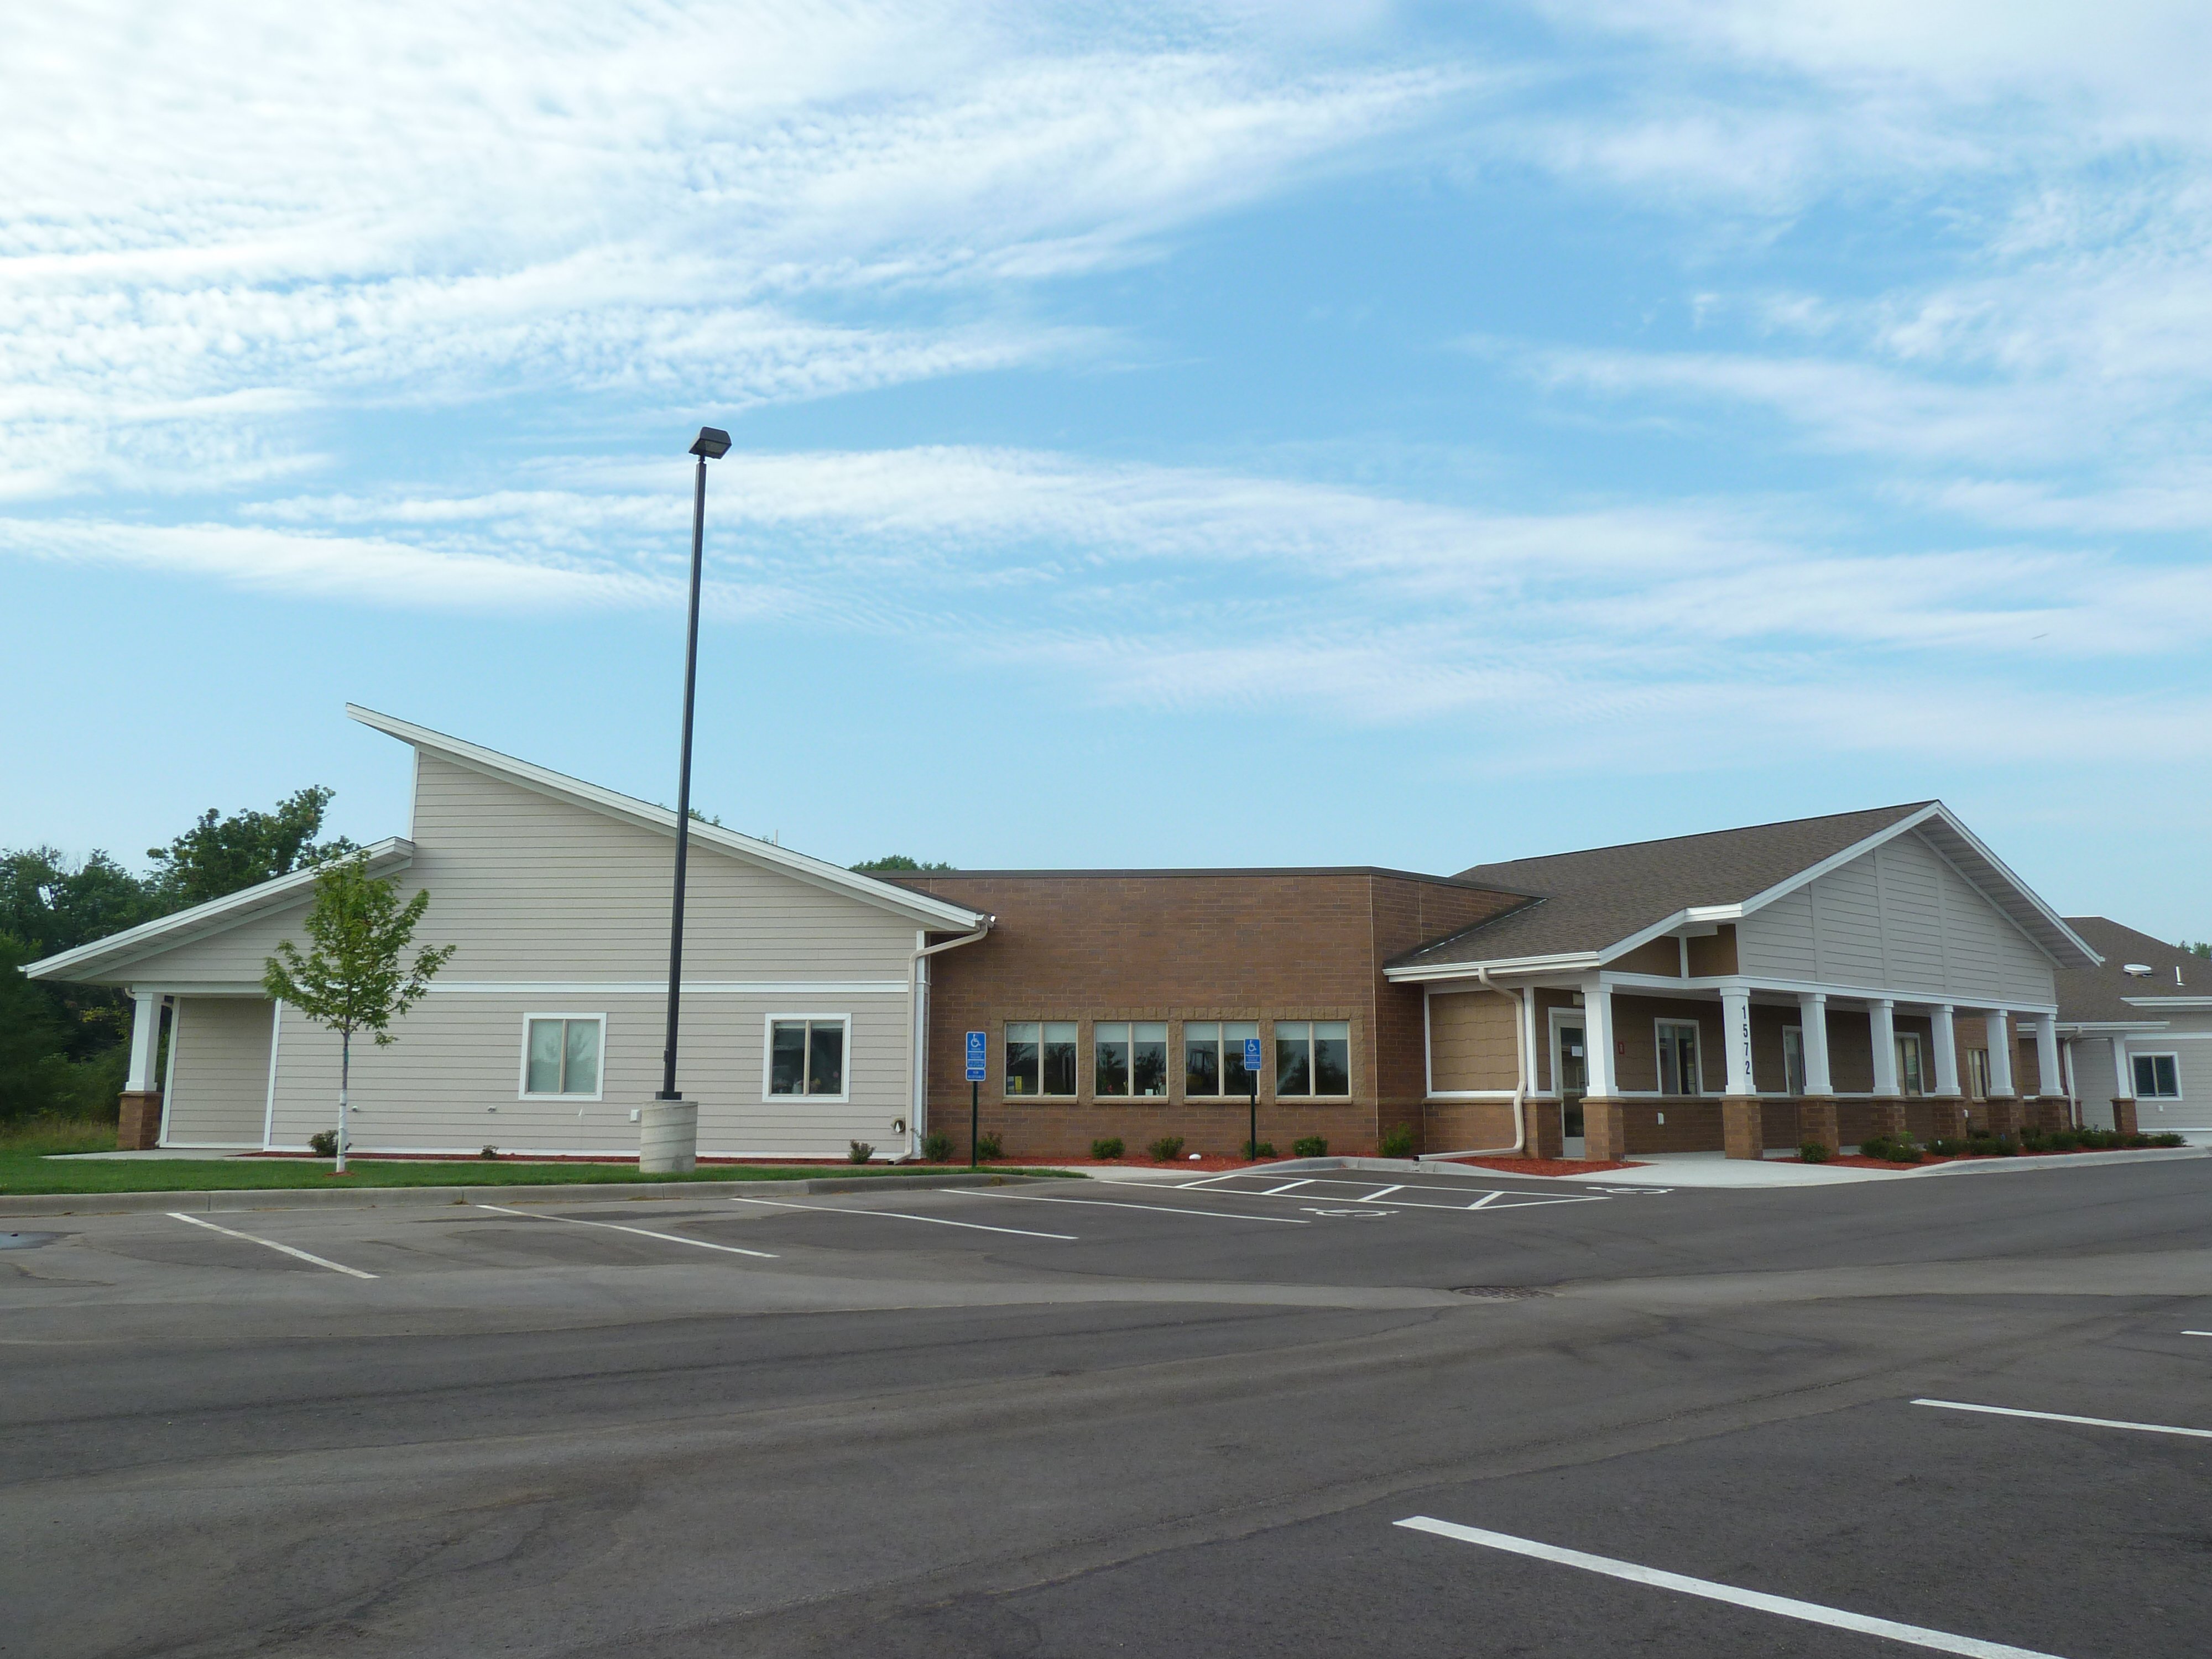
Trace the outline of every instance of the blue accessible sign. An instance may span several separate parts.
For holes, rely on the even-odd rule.
[[[976,1084],[987,1079],[987,1032],[971,1030],[965,1034],[965,1079]]]
[[[1258,1076],[1261,1065],[1261,1046],[1260,1038],[1254,1036],[1244,1039],[1244,1064],[1246,1071],[1254,1077]]]

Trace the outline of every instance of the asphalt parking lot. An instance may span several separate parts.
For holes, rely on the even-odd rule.
[[[2212,1160],[1784,1191],[1614,1190],[1496,1176],[1229,1177],[1138,1188],[1087,1182],[797,1197],[758,1186],[666,1200],[23,1218],[1,1257],[0,1654],[708,1655],[1476,1654],[2197,1656],[2212,1614]]]

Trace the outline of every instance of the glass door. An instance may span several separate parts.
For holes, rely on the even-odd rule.
[[[1562,1132],[1565,1141],[1577,1144],[1572,1150],[1577,1152],[1585,1133],[1583,1101],[1587,1091],[1587,1061],[1584,1026],[1563,1024],[1557,1028],[1556,1079],[1562,1113]]]

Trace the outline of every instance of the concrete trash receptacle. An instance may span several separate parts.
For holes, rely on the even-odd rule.
[[[643,1173],[677,1173],[692,1171],[696,1166],[698,1105],[695,1101],[679,1100],[655,1100],[641,1109],[639,1170]]]

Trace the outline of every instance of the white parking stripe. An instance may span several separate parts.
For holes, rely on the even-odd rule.
[[[378,1275],[343,1265],[277,1242],[229,1229],[197,1217],[181,1212],[166,1212],[173,1218],[232,1237],[256,1243],[319,1267],[362,1279],[374,1279]]]
[[[1973,1659],[2057,1659],[2057,1656],[2005,1644],[1970,1638],[1700,1579],[1421,1516],[1395,1522],[1398,1526],[1640,1583],[1808,1622],[1867,1634]]]
[[[955,1188],[934,1190],[959,1196],[1062,1204],[1087,1205],[1100,1207],[1157,1211],[1168,1213],[1281,1224],[1312,1224],[1306,1220],[1272,1216],[1258,1216],[1121,1201],[1066,1199],[999,1191]]]
[[[1386,1185],[1377,1190],[1366,1194],[1355,1200],[1360,1202],[1369,1202],[1378,1201],[1391,1194],[1404,1190],[1403,1184]]]
[[[1312,1184],[1311,1178],[1302,1178],[1252,1194],[1257,1196],[1272,1196],[1291,1191],[1298,1188]]]
[[[2195,1337],[2212,1337],[2212,1331],[2203,1331],[2185,1330],[2179,1334]]]
[[[1469,1211],[1482,1209],[1492,1204],[1505,1194],[1502,1192],[1495,1191],[1486,1194],[1474,1202],[1465,1206]]]
[[[966,1229],[1068,1242],[1079,1242],[1075,1236],[994,1226],[906,1213],[814,1205],[732,1196],[731,1201],[843,1215],[873,1216]]]
[[[602,1228],[708,1249],[763,1259],[779,1259],[774,1254],[720,1244],[669,1233],[626,1225],[555,1215],[541,1215],[488,1204],[479,1204],[475,1206],[497,1213],[521,1218]]]
[[[1917,1406],[2093,1426],[2212,1439],[2212,1430],[2168,1425],[1979,1404],[1919,1398],[1909,1402]]]

